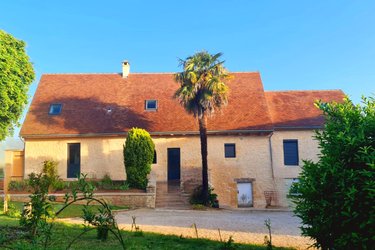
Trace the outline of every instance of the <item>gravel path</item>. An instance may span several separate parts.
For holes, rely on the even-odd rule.
[[[313,243],[309,239],[300,236],[300,229],[298,228],[301,221],[290,212],[263,211],[213,210],[206,211],[178,210],[136,209],[117,213],[116,217],[120,227],[129,230],[131,229],[132,220],[132,216],[136,216],[136,222],[142,231],[176,235],[186,237],[196,237],[195,231],[192,226],[195,223],[197,227],[199,237],[219,240],[218,228],[220,228],[222,239],[227,240],[231,235],[235,242],[248,243],[263,244],[265,235],[267,235],[267,230],[263,222],[268,218],[271,220],[273,244],[277,246],[293,247],[299,249],[305,249]],[[64,221],[76,223],[81,221],[78,219],[69,219]]]

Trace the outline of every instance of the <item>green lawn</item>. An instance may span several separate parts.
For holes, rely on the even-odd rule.
[[[127,245],[127,249],[158,249],[162,250],[169,249],[173,250],[184,249],[222,249],[223,243],[204,239],[193,239],[183,238],[176,236],[168,236],[151,233],[143,233],[143,235],[137,235],[128,231],[122,231]],[[12,218],[2,215],[0,215],[0,248],[5,247],[13,249],[41,249],[40,246],[33,244],[33,240],[28,237],[26,232],[21,229],[18,225],[18,219]],[[52,241],[48,248],[56,250],[65,249],[72,239],[81,233],[83,229],[83,226],[59,223],[55,223],[52,233]],[[113,235],[110,235],[107,241],[103,242],[96,239],[96,232],[94,230],[80,237],[78,241],[74,243],[71,249],[93,249],[97,250],[106,249],[123,249]],[[237,244],[233,244],[234,248],[226,248],[229,249],[255,249],[253,250],[267,249],[264,246]],[[286,248],[274,247],[278,250],[292,248]]]
[[[62,218],[79,217],[82,215],[82,211],[83,205],[72,204],[63,211],[58,217],[58,218]],[[22,202],[10,202],[10,206],[14,206],[16,210],[17,210],[21,213],[22,212],[24,203]],[[130,207],[124,206],[118,206],[110,205],[110,206],[113,211],[118,210],[127,209]],[[53,203],[54,210],[57,211],[65,205],[62,203]],[[3,205],[2,200],[0,203],[0,209],[2,209]],[[100,207],[97,205],[92,205],[92,207],[96,208],[96,209]]]

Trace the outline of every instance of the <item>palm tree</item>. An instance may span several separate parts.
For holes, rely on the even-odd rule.
[[[214,112],[220,109],[227,104],[228,88],[224,81],[229,78],[229,74],[223,65],[224,61],[218,60],[223,53],[219,53],[212,55],[205,51],[202,51],[186,58],[186,60],[180,60],[180,64],[183,68],[183,71],[175,74],[175,80],[180,84],[180,88],[176,91],[175,96],[188,113],[192,114],[198,120],[199,124],[202,164],[202,197],[206,206],[209,202],[208,191],[208,173],[207,150],[207,117],[212,116]]]

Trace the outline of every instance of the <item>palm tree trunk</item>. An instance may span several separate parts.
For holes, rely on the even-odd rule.
[[[205,202],[207,206],[209,201],[208,186],[208,169],[207,154],[208,156],[207,149],[207,129],[206,125],[207,121],[205,116],[203,112],[202,117],[198,118],[199,122],[200,139],[201,147],[202,168],[202,197]]]

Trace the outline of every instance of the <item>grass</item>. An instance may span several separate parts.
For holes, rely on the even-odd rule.
[[[134,232],[122,231],[125,238],[127,249],[147,249],[166,250],[171,249],[175,250],[184,249],[223,249],[224,243],[203,239],[194,239],[175,236],[169,236],[152,233],[135,234]],[[35,244],[35,240],[30,239],[25,231],[18,226],[18,220],[0,214],[0,248],[5,247],[13,249],[41,249]],[[66,248],[70,241],[82,232],[84,226],[60,223],[56,223],[53,228],[51,245],[47,248],[57,250]],[[118,242],[113,235],[110,235],[107,241],[103,242],[96,239],[96,231],[93,230],[80,237],[78,241],[73,244],[71,249],[93,249],[97,250],[108,249],[122,249]],[[237,244],[233,243],[234,249],[263,250],[268,249],[264,246],[253,245],[245,244]],[[274,247],[275,250],[284,250],[292,248],[286,248]]]
[[[68,207],[61,213],[59,214],[58,218],[64,218],[79,217],[83,215],[82,212],[83,205],[77,204],[73,204]],[[22,202],[9,202],[10,206],[9,204],[10,208],[12,206],[21,213],[22,212],[24,203]],[[118,210],[127,209],[130,207],[126,206],[118,206],[110,205],[110,206],[113,211]],[[53,203],[54,212],[55,211],[57,211],[65,205],[62,203]],[[93,208],[97,210],[100,206],[98,205],[92,205]],[[4,203],[0,202],[0,209],[2,209],[3,204]]]

